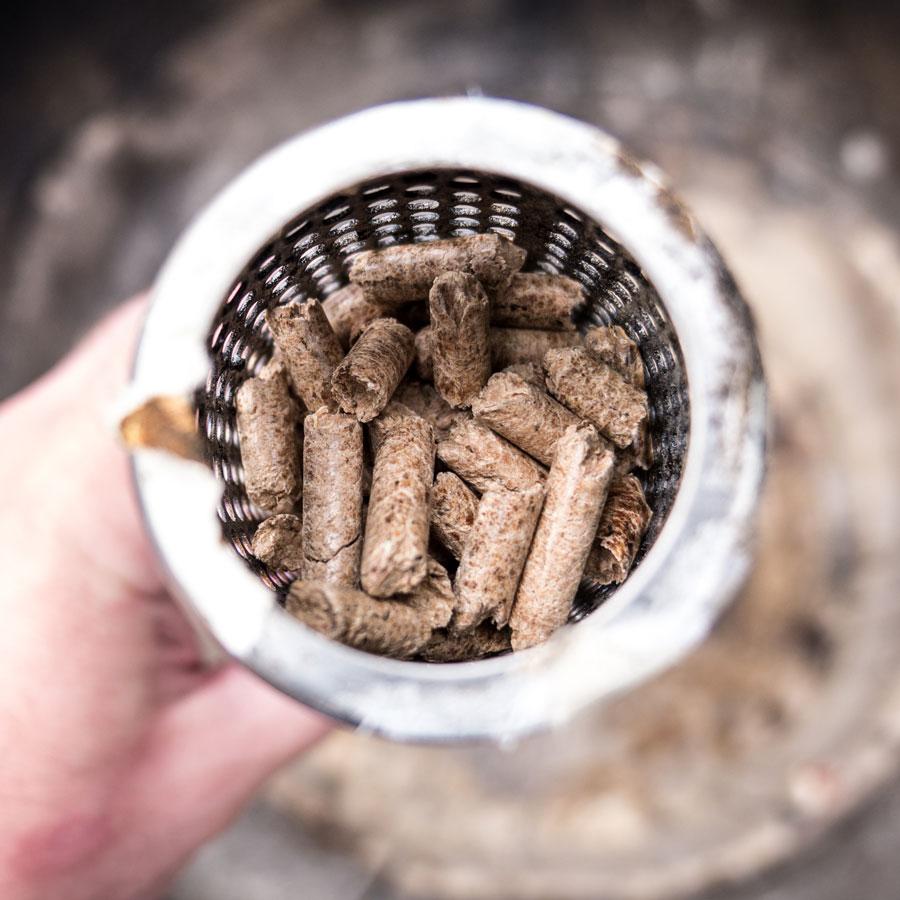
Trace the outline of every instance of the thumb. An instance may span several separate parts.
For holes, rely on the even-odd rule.
[[[191,843],[202,841],[226,825],[270,774],[298,753],[313,744],[332,727],[330,721],[285,696],[239,665],[230,663],[213,674],[202,686],[163,711],[148,764],[154,769],[146,788],[155,795],[147,799],[151,809],[156,794],[176,801],[182,808],[178,816],[167,815],[168,822],[176,822],[184,840]]]

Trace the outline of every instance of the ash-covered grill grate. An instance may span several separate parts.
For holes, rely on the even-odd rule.
[[[261,514],[246,497],[235,420],[234,396],[245,378],[261,369],[271,354],[271,338],[263,315],[268,307],[312,296],[321,299],[345,284],[349,256],[364,249],[486,232],[497,232],[528,250],[527,268],[569,275],[583,284],[589,301],[578,325],[619,324],[639,344],[646,369],[655,462],[643,479],[654,517],[637,558],[638,564],[659,534],[677,493],[690,426],[686,377],[677,337],[656,292],[626,251],[590,219],[545,192],[496,175],[458,170],[418,171],[371,180],[327,200],[286,225],[247,266],[223,303],[209,333],[210,373],[200,400],[200,421],[214,471],[225,487],[219,511],[225,537],[267,585],[278,591],[290,583],[286,573],[272,571],[250,554],[251,539]],[[570,618],[575,622],[598,606],[613,588],[581,590]]]

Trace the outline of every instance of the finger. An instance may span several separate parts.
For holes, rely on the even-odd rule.
[[[123,585],[144,591],[159,590],[159,573],[141,523],[125,454],[118,445],[108,416],[126,383],[137,336],[146,304],[142,297],[128,303],[104,320],[69,356],[36,383],[0,407],[0,463],[4,471],[18,474],[10,483],[12,505],[24,512],[14,533],[8,536],[24,561],[38,559],[38,548],[53,564],[49,572],[95,571],[107,577],[91,580],[118,592]],[[47,576],[48,570],[43,560],[34,575]],[[81,593],[85,585],[72,583],[71,593]]]

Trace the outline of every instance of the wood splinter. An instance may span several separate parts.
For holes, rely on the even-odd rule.
[[[614,478],[598,525],[596,538],[591,548],[584,574],[599,584],[621,583],[629,574],[642,539],[652,517],[652,512],[646,501],[640,482],[633,474]]]

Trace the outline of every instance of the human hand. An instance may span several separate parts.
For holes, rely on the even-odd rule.
[[[155,896],[195,848],[226,825],[269,773],[322,734],[328,724],[233,663],[211,672],[204,667],[191,628],[166,593],[139,518],[124,453],[117,446],[104,417],[124,383],[144,304],[135,300],[106,320],[75,352],[48,375],[0,407],[0,466],[4,485],[0,515],[0,893],[5,900],[133,900]]]

